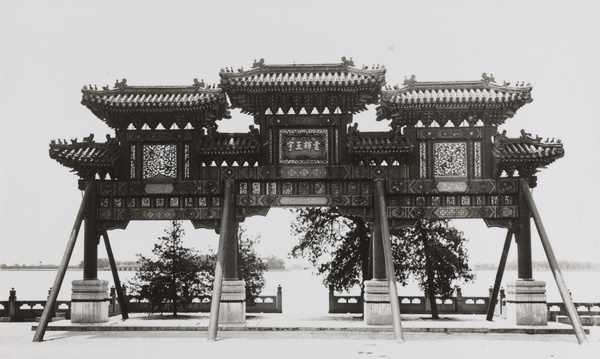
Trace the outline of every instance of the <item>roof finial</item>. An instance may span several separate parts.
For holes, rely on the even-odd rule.
[[[265,61],[264,58],[262,58],[257,62],[255,59],[253,65],[252,64],[252,68],[262,67],[262,64],[263,66]]]
[[[203,79],[200,81],[197,80],[197,78],[194,78],[194,85],[195,89],[199,89],[201,87],[206,87],[206,86]]]
[[[119,88],[121,89],[127,86],[127,81],[124,77],[120,83],[117,79],[114,86],[115,88]]]
[[[411,75],[410,79],[407,79],[405,76],[405,79],[403,83],[406,86],[413,86],[416,82],[416,77],[413,73],[413,75]]]
[[[485,84],[487,85],[491,82],[495,82],[495,80],[493,74],[492,74],[489,76],[485,73],[482,74],[482,79]]]
[[[342,60],[341,58],[343,64],[347,66],[351,66],[353,67],[354,65],[354,63],[351,57],[348,61],[345,56],[343,58],[342,56]]]

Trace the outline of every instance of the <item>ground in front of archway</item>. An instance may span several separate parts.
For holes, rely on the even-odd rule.
[[[600,327],[589,327],[588,345],[578,345],[574,334],[541,334],[461,332],[426,332],[409,330],[412,326],[405,320],[405,343],[395,343],[391,330],[349,330],[343,327],[336,330],[322,330],[317,326],[296,330],[219,330],[217,342],[207,342],[207,332],[191,330],[154,330],[146,325],[146,330],[113,331],[86,329],[86,331],[47,331],[43,342],[33,343],[32,323],[0,323],[0,358],[57,358],[61,359],[76,358],[94,359],[117,358],[177,358],[197,357],[208,358],[308,358],[312,359],[319,358],[462,358],[600,358]],[[55,322],[50,325],[55,326],[61,322]]]

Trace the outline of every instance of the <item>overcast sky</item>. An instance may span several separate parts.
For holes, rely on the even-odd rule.
[[[264,58],[267,64],[294,63],[339,63],[342,56],[352,57],[357,65],[385,64],[388,85],[402,84],[404,78],[415,74],[417,81],[458,80],[481,80],[481,73],[493,74],[498,83],[521,81],[532,83],[534,101],[524,107],[500,129],[517,138],[521,129],[542,137],[561,138],[567,155],[541,172],[534,195],[558,259],[599,260],[598,155],[600,148],[597,102],[600,97],[600,1],[327,1],[135,1],[0,1],[0,157],[0,263],[60,263],[81,198],[75,175],[48,157],[48,144],[53,138],[81,138],[93,132],[99,140],[114,132],[80,103],[82,85],[113,86],[116,79],[126,78],[129,85],[192,85],[194,77],[216,84],[222,67],[250,68],[255,59]],[[289,231],[290,216],[286,210],[273,210],[266,218],[254,217],[246,220],[250,232],[262,234],[261,254],[285,256],[293,244]],[[136,252],[148,254],[166,223],[131,222],[128,229],[109,232],[116,260],[134,260]],[[498,261],[506,231],[487,228],[481,219],[454,222],[468,236],[472,262]],[[206,230],[195,230],[188,222],[186,243],[199,248],[216,247],[216,234]],[[387,130],[388,122],[375,122],[375,106],[358,116],[359,130]],[[245,132],[253,119],[234,111],[232,120],[221,121],[220,130]],[[545,259],[534,228],[534,259]],[[82,235],[71,260],[76,264],[82,259]],[[511,259],[516,257],[516,246],[512,246]]]

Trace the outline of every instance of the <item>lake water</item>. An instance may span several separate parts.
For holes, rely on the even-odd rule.
[[[283,287],[283,302],[284,314],[304,316],[323,315],[328,313],[328,290],[321,282],[321,278],[313,274],[311,270],[293,270],[285,271],[266,272],[265,276],[267,283],[263,291],[263,295],[275,295],[278,284]],[[17,291],[17,298],[23,300],[36,300],[46,298],[49,289],[53,284],[57,271],[46,270],[12,271],[3,269],[0,273],[0,297],[4,300],[8,299],[10,287]],[[600,302],[600,272],[588,271],[564,271],[563,275],[566,283],[572,294],[574,301],[585,302]],[[496,271],[475,271],[476,279],[474,283],[461,285],[464,296],[487,296],[489,287],[493,285]],[[534,273],[534,279],[546,281],[547,299],[551,302],[560,302],[561,298],[551,272],[547,271],[538,271]],[[59,295],[59,300],[70,300],[71,284],[72,280],[82,279],[83,272],[78,270],[68,270]],[[406,287],[398,287],[399,295],[411,296],[416,295],[422,295],[416,283],[409,283]],[[515,280],[518,276],[514,270],[505,272],[502,286],[506,287],[506,282]],[[110,281],[109,287],[113,285],[111,271],[99,271],[99,278]],[[120,280],[124,282],[133,277],[134,272],[130,271],[119,272]],[[357,289],[350,294],[359,294]]]

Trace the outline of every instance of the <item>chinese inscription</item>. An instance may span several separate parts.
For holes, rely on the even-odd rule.
[[[312,129],[308,130],[292,129],[283,129],[280,131],[279,146],[279,150],[280,156],[279,161],[282,163],[291,163],[295,164],[310,163],[328,163],[328,131],[325,129]]]

